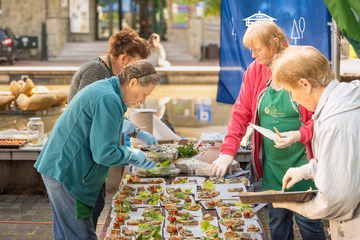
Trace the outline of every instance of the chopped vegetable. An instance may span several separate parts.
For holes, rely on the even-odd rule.
[[[204,188],[207,189],[214,189],[215,187],[214,183],[213,185],[208,179],[207,181],[203,182]]]
[[[177,148],[178,152],[178,158],[189,158],[194,156],[198,154],[198,151],[194,148],[194,144],[186,144],[188,145],[184,145]]]

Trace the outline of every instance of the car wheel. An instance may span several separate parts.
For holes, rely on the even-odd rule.
[[[8,59],[9,66],[10,65],[14,65],[15,61],[15,55],[14,55],[12,56]]]

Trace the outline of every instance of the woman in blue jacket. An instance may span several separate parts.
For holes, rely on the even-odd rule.
[[[92,210],[101,187],[111,166],[124,166],[129,163],[141,168],[150,169],[154,167],[155,163],[145,159],[145,155],[139,149],[130,149],[121,145],[121,137],[123,125],[123,119],[127,108],[139,103],[144,103],[146,99],[160,82],[160,77],[151,63],[143,60],[128,64],[117,77],[98,81],[82,89],[73,99],[56,123],[41,153],[34,166],[41,175],[45,184],[54,216],[54,239],[97,239],[91,218]]]

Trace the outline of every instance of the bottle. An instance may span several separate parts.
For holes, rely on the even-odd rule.
[[[31,146],[42,146],[44,143],[44,123],[42,122],[40,117],[35,117],[28,119],[30,120],[27,124],[27,134],[29,138],[28,143]]]

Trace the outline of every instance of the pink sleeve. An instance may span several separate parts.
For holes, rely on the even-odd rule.
[[[244,74],[243,81],[239,95],[239,96],[234,104],[231,115],[232,115],[227,128],[227,134],[221,147],[221,153],[230,155],[234,157],[239,149],[241,141],[246,132],[247,127],[251,120],[252,112],[251,107],[252,107],[251,103],[252,97],[254,93],[254,89],[253,85],[254,79],[252,79],[251,68],[252,64]]]
[[[301,117],[301,121],[305,124],[299,129],[301,137],[300,138],[299,142],[306,144],[310,142],[312,138],[313,134],[313,127],[314,123],[312,118],[313,112],[309,111],[304,107],[299,104],[299,106]]]

